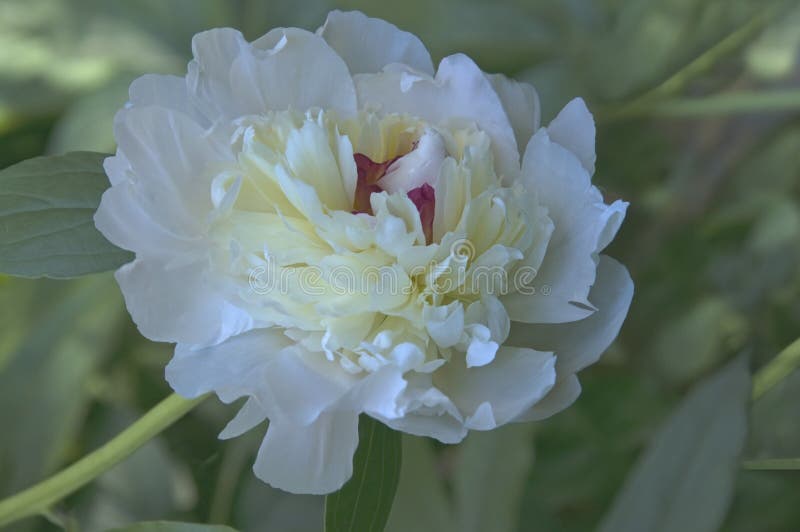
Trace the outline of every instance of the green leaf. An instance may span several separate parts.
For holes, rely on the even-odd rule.
[[[0,494],[7,495],[26,487],[56,469],[66,458],[78,435],[90,400],[88,384],[97,368],[113,351],[117,334],[123,322],[124,308],[119,292],[110,276],[96,276],[68,283],[39,281],[43,301],[51,301],[51,307],[33,322],[26,336],[22,338],[7,363],[0,371],[0,420],[4,433],[0,441]],[[0,327],[0,335],[6,331]]]
[[[454,481],[455,500],[459,526],[455,529],[464,532],[512,532],[516,530],[522,496],[533,461],[533,424],[510,424],[494,431],[482,432],[472,431],[460,447],[460,456]]]
[[[210,525],[163,521],[155,521],[151,522],[144,522],[131,525],[126,527],[110,530],[107,532],[236,532],[235,529],[226,526],[218,525]]]
[[[354,469],[352,478],[337,492],[327,496],[325,504],[325,532],[382,532],[389,516],[399,479],[401,462],[401,435],[380,422],[364,415],[359,419],[359,445],[354,457]]]
[[[92,152],[73,152],[65,155],[30,159],[0,171],[0,272],[27,277],[40,277],[65,278],[114,269],[131,260],[132,254],[113,245],[96,229],[93,218],[103,192],[109,186],[102,164],[106,155]]]
[[[730,502],[747,431],[747,408],[750,392],[750,375],[744,358],[739,358],[694,388],[661,428],[628,477],[624,486],[599,528],[601,532],[636,532],[644,530],[655,532],[711,532],[717,530],[723,521]]]
[[[450,503],[430,439],[408,435],[404,435],[402,439],[403,457],[397,493],[386,528],[386,532],[406,532],[410,530],[417,532],[453,532],[457,530]]]

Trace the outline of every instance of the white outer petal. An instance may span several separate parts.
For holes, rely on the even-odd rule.
[[[591,183],[590,175],[577,156],[560,144],[551,140],[547,129],[540,129],[530,141],[523,160],[523,181],[528,189],[536,192],[540,204],[546,207],[554,227],[543,261],[534,282],[536,290],[535,294],[513,293],[502,299],[512,320],[528,323],[559,323],[580,320],[591,314],[594,310],[587,298],[589,291],[595,280],[598,253],[612,240],[622,221],[628,204],[619,200],[606,206],[600,193]]]
[[[118,144],[118,156],[106,162],[106,169],[111,175],[110,180],[115,185],[129,181],[134,182],[139,193],[137,197],[142,209],[152,218],[173,232],[188,237],[195,237],[204,233],[206,216],[211,209],[210,187],[212,176],[208,168],[210,164],[232,160],[232,155],[215,132],[204,129],[189,116],[178,111],[154,106],[123,109],[116,114],[113,131]],[[129,242],[114,242],[124,247]],[[141,235],[141,239],[146,239],[148,235]]]
[[[129,106],[137,107],[156,106],[181,112],[189,116],[204,128],[211,125],[204,114],[197,110],[192,104],[185,77],[171,75],[145,74],[132,82],[129,88]]]
[[[633,295],[633,283],[625,267],[615,260],[606,256],[601,256],[597,272],[597,279],[588,298],[599,309],[590,316],[580,321],[558,324],[513,324],[509,342],[514,345],[524,345],[538,349],[554,351],[557,357],[557,371],[561,374],[572,374],[596,362],[616,337],[627,314]]]
[[[271,422],[257,456],[253,469],[257,477],[274,487],[297,494],[324,494],[338,490],[351,477],[353,468],[353,455],[358,445],[358,414],[351,412],[337,412],[324,412],[310,425],[304,427],[282,422]]]
[[[540,103],[538,95],[534,87],[530,84],[513,80],[501,74],[490,74],[489,78],[502,103],[504,109],[514,130],[519,148],[527,146],[528,142],[535,131],[539,129],[540,123]]]
[[[550,353],[536,351],[532,349],[503,346],[498,351],[493,361],[487,365],[468,369],[463,363],[452,360],[434,373],[434,382],[453,402],[464,415],[466,428],[477,430],[490,430],[511,421],[527,410],[548,393],[555,383],[555,357]]]
[[[290,108],[304,111],[314,107],[336,110],[346,115],[356,111],[356,100],[352,79],[345,63],[327,44],[321,37],[307,31],[294,28],[277,28],[252,43],[247,43],[239,31],[228,29],[215,29],[197,34],[193,40],[194,59],[189,65],[187,85],[196,105],[213,123],[222,118],[230,119],[250,114],[260,114],[268,110],[284,110]]]
[[[577,376],[573,374],[559,379],[547,395],[529,409],[514,419],[514,422],[522,422],[539,421],[547,418],[565,409],[574,403],[579,396],[581,391],[581,386]]]
[[[224,402],[231,402],[241,397],[249,395],[261,385],[257,370],[276,356],[279,352],[290,344],[290,341],[278,328],[253,331],[237,336],[219,345],[205,348],[198,348],[183,344],[176,345],[174,356],[165,369],[165,376],[171,387],[179,394],[188,398],[194,398],[209,392],[215,392],[223,397]]]
[[[265,411],[258,402],[258,400],[250,396],[234,418],[230,421],[219,435],[219,438],[224,440],[238,437],[266,420],[267,416]]]
[[[418,37],[383,20],[369,17],[357,11],[345,12],[335,10],[329,13],[325,23],[317,32],[346,62],[352,74],[379,72],[385,66],[392,63],[402,63],[414,69],[430,75],[434,73],[433,64],[429,53]]]
[[[172,265],[156,260],[137,259],[117,269],[115,277],[122,291],[128,310],[141,333],[153,341],[178,342],[199,345],[215,344],[252,328],[254,324],[251,316],[234,303],[236,290],[227,284],[225,280],[209,270],[204,262],[191,262],[181,265]]]
[[[596,130],[594,120],[582,98],[576,98],[568,102],[565,106],[547,127],[548,133],[551,139],[565,147],[578,157],[589,174],[593,174],[596,159],[595,146],[595,140]]]

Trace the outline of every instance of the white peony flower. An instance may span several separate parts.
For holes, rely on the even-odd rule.
[[[623,265],[598,254],[611,242],[623,219],[627,203],[606,204],[590,180],[594,167],[594,122],[582,99],[572,100],[548,126],[540,128],[537,96],[532,86],[482,72],[468,57],[458,54],[444,58],[435,71],[428,52],[417,38],[384,21],[336,11],[316,33],[293,28],[276,29],[250,44],[233,29],[216,29],[196,35],[186,78],[149,74],[132,82],[129,103],[115,118],[118,151],[105,165],[111,184],[95,217],[98,228],[114,243],[137,254],[115,274],[133,319],[147,338],[178,344],[165,376],[175,390],[188,398],[215,391],[222,401],[248,400],[219,437],[232,438],[269,419],[269,426],[253,470],[263,481],[296,493],[325,493],[338,489],[351,475],[360,412],[402,431],[456,444],[471,430],[489,430],[509,422],[542,419],[568,406],[581,391],[575,372],[596,361],[617,334],[631,301],[633,286]]]

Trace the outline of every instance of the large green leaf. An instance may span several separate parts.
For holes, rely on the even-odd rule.
[[[100,365],[114,352],[124,315],[124,306],[118,289],[110,275],[100,275],[69,282],[15,280],[3,287],[2,292],[21,293],[13,287],[20,284],[33,290],[28,302],[18,297],[13,304],[16,311],[27,323],[21,335],[7,334],[21,326],[13,321],[0,323],[0,338],[11,338],[5,363],[0,370],[0,424],[4,428],[0,441],[0,495],[7,496],[26,488],[53,472],[70,459],[82,432],[91,399],[91,388]],[[16,532],[25,532],[38,523],[30,519],[2,529]]]
[[[401,434],[364,414],[359,421],[359,445],[354,457],[354,469],[352,478],[337,492],[326,497],[325,510],[325,532],[382,532],[389,516],[400,475],[401,455]]]
[[[600,527],[601,532],[637,532],[645,530],[653,532],[711,532],[717,530],[723,521],[730,502],[747,431],[747,406],[750,395],[750,377],[745,358],[733,362],[696,387],[664,424],[634,468]]]
[[[147,522],[139,523],[125,527],[107,531],[109,532],[237,532],[232,528],[220,525],[207,525],[201,524],[161,521],[156,521],[152,522]]]
[[[89,400],[88,382],[96,369],[113,350],[123,315],[123,304],[112,279],[107,276],[97,276],[70,283],[41,282],[41,295],[53,297],[56,302],[35,321],[0,372],[0,424],[4,430],[0,442],[0,494],[9,494],[26,487],[51,472],[62,463],[80,428]]]
[[[460,456],[454,479],[455,505],[459,526],[455,529],[464,532],[511,532],[516,530],[523,491],[533,462],[533,424],[511,424],[489,432],[472,431],[460,447]]]
[[[403,438],[403,457],[399,483],[396,496],[386,528],[386,532],[404,532],[411,530],[418,532],[455,532],[457,528],[442,476],[436,460],[436,455],[431,443],[431,439],[406,435]]]
[[[65,278],[114,269],[132,259],[132,254],[115,246],[106,240],[94,225],[93,216],[99,204],[101,195],[109,185],[101,164],[106,155],[92,152],[73,152],[61,156],[39,157],[22,162],[0,171],[0,265],[0,271],[8,274],[29,277]]]

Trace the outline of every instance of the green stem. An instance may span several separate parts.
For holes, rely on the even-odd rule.
[[[678,93],[690,83],[693,79],[709,70],[723,58],[729,55],[745,45],[791,3],[778,1],[760,12],[745,24],[722,39],[661,83],[633,100],[627,104],[602,110],[598,114],[603,121],[611,121],[652,114],[648,112],[656,103]]]
[[[793,89],[760,92],[748,91],[724,93],[705,97],[671,99],[641,103],[634,107],[626,107],[624,118],[652,116],[671,117],[689,117],[714,116],[732,114],[762,112],[788,112],[800,110],[800,90]],[[620,118],[624,115],[617,114],[614,118]]]
[[[753,379],[752,399],[756,400],[800,366],[800,337],[784,349],[756,373]],[[773,458],[744,461],[742,465],[745,469],[754,470],[800,470],[800,458]]]
[[[743,462],[743,468],[751,470],[800,470],[800,458],[785,458],[781,459],[774,459],[752,460]]]
[[[799,338],[785,348],[777,355],[765,366],[756,373],[753,379],[753,390],[752,395],[753,399],[757,399],[800,366],[800,338]]]
[[[148,441],[170,426],[204,400],[207,396],[191,400],[173,394],[162,401],[136,422],[106,444],[50,478],[0,502],[0,527],[23,518],[46,511],[51,505],[69,495],[126,458]]]

